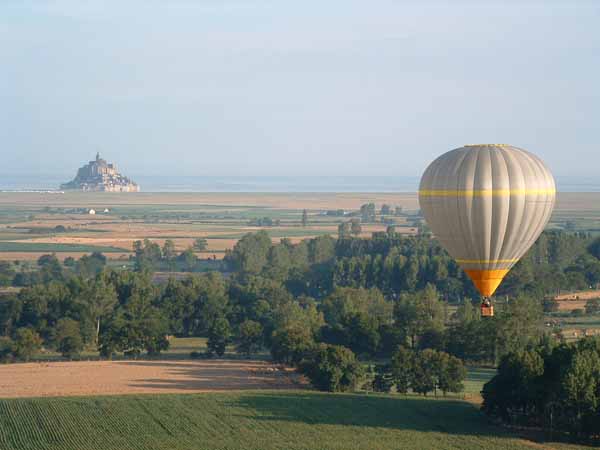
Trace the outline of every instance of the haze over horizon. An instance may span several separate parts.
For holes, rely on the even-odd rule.
[[[419,176],[430,161],[443,152],[470,143],[507,143],[528,149],[543,158],[556,175],[594,176],[600,161],[597,127],[600,119],[600,3],[589,1],[533,1],[435,2],[327,2],[215,1],[132,2],[68,1],[7,1],[0,3],[0,122],[1,174],[72,174],[98,151],[127,175],[309,175]]]

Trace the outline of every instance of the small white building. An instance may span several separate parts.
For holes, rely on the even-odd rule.
[[[88,212],[89,215],[95,215],[96,213],[95,209],[89,209]]]
[[[109,213],[110,212],[108,208],[105,208],[103,212],[105,213]]]

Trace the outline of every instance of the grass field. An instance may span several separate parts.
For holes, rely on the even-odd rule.
[[[393,396],[326,394],[307,391],[276,391],[260,392],[249,391],[236,393],[102,397],[86,397],[0,400],[0,450],[189,450],[193,449],[262,450],[281,449],[330,450],[445,449],[508,449],[555,448],[559,449],[578,448],[572,445],[547,443],[539,444],[519,438],[490,425],[477,409],[466,402]]]

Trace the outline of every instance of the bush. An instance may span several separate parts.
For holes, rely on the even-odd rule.
[[[15,356],[26,361],[28,361],[41,347],[43,341],[37,332],[30,328],[19,328],[16,332],[15,346],[14,349]]]
[[[209,356],[213,356],[215,354],[218,356],[223,356],[230,338],[230,325],[226,318],[222,317],[216,319],[212,326],[209,329],[207,345],[207,352]]]
[[[320,344],[301,362],[300,369],[310,380],[312,385],[319,390],[334,392],[342,392],[354,390],[363,374],[363,369],[351,350],[341,346],[325,344]]]
[[[577,308],[579,309],[575,309],[571,310],[570,314],[575,317],[580,317],[584,315],[585,314],[585,310],[583,309]]]
[[[600,313],[600,299],[596,298],[597,299],[591,299],[586,302],[585,309],[586,313],[591,315],[592,314],[596,314]]]
[[[275,331],[272,336],[271,343],[271,352],[273,361],[290,364],[299,364],[308,351],[314,347],[314,340],[311,331],[308,327],[296,325],[292,325]]]
[[[65,318],[58,320],[54,332],[54,338],[53,340],[57,350],[66,358],[72,358],[78,356],[83,349],[83,340],[81,335],[79,323],[72,319]]]
[[[263,329],[262,325],[258,322],[250,320],[246,320],[239,325],[239,333],[237,347],[238,352],[248,355],[260,349],[262,342]]]
[[[13,351],[14,353],[14,343],[10,337],[4,336],[0,336],[0,363],[12,362],[14,356]]]

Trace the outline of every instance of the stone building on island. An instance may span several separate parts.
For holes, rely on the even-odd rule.
[[[66,190],[94,191],[115,192],[140,192],[140,186],[128,178],[120,174],[117,170],[116,165],[112,164],[101,158],[98,152],[95,159],[79,169],[76,176],[72,181],[62,184],[60,188]]]

